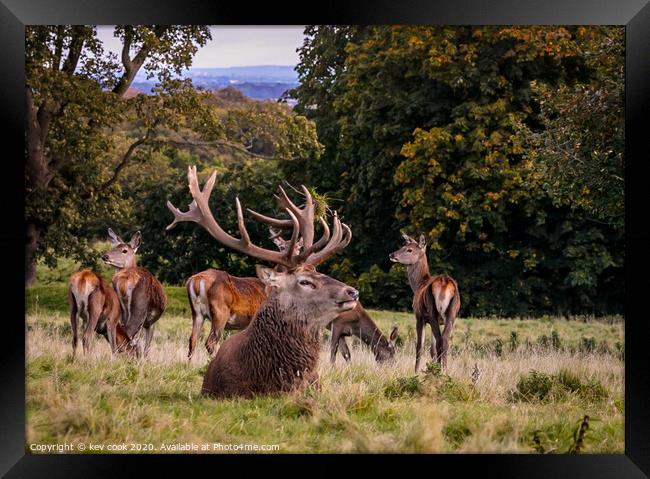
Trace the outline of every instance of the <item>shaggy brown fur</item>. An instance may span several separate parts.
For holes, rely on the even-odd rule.
[[[346,361],[350,361],[351,357],[345,338],[354,335],[360,338],[364,343],[370,347],[374,354],[377,362],[383,362],[392,359],[395,353],[395,342],[397,338],[397,326],[391,331],[390,340],[384,335],[374,322],[359,302],[354,309],[339,314],[335,320],[326,327],[332,331],[331,340],[331,353],[330,360],[333,365],[335,363],[337,351],[340,349],[343,356]]]
[[[306,314],[294,306],[288,307],[280,305],[276,297],[272,296],[262,306],[251,322],[248,328],[228,339],[222,346],[215,357],[210,363],[203,382],[202,393],[217,397],[243,396],[248,397],[258,394],[271,394],[291,391],[304,385],[318,380],[317,366],[320,348],[321,330],[317,325],[310,323]]]
[[[121,322],[121,312],[118,298],[115,292],[101,276],[90,270],[86,269],[75,273],[70,277],[68,295],[70,310],[70,318],[73,336],[72,347],[75,356],[78,340],[78,318],[81,317],[83,322],[83,332],[82,341],[84,353],[90,352],[92,345],[92,335],[93,331],[105,337],[109,343],[113,352],[126,351],[131,351],[129,345],[130,339]]]

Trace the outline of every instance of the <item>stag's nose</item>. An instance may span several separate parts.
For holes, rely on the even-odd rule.
[[[359,297],[359,293],[356,289],[350,288],[346,290],[347,294],[354,300],[357,300]]]
[[[108,261],[109,257],[108,254],[106,254],[102,256],[102,260],[104,261]]]
[[[392,260],[394,260],[394,253],[390,253],[389,255],[389,259]]]

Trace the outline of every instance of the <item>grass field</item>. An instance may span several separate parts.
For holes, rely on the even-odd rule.
[[[26,368],[27,450],[30,444],[125,444],[128,452],[143,450],[163,451],[162,444],[235,444],[278,445],[278,452],[529,452],[564,453],[577,446],[579,452],[622,453],[624,449],[624,395],[623,321],[619,317],[602,320],[525,319],[517,320],[461,318],[457,321],[447,375],[431,366],[414,376],[414,320],[411,314],[369,311],[384,332],[398,324],[401,336],[395,363],[378,367],[368,349],[354,340],[352,344],[352,361],[348,365],[339,357],[335,366],[330,367],[326,334],[320,363],[321,387],[281,397],[223,400],[206,399],[198,395],[208,358],[202,344],[191,364],[186,359],[190,320],[183,312],[183,289],[169,293],[178,296],[178,305],[162,316],[157,326],[150,356],[142,361],[111,357],[107,342],[97,335],[92,355],[71,360],[71,335],[65,300],[51,285],[31,290],[27,298],[27,364]],[[589,415],[588,428],[579,441],[574,435],[585,415]]]

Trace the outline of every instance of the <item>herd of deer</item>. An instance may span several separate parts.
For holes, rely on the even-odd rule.
[[[291,391],[310,384],[320,388],[317,367],[323,328],[331,329],[331,360],[333,364],[339,349],[346,361],[350,361],[350,352],[345,338],[354,334],[370,347],[379,363],[393,359],[398,330],[394,327],[387,339],[362,306],[356,289],[316,271],[317,266],[346,247],[352,238],[350,227],[342,223],[334,211],[331,228],[323,217],[315,218],[315,205],[311,193],[303,185],[304,205],[296,206],[281,187],[275,197],[288,218],[272,218],[247,209],[252,218],[267,225],[277,250],[266,249],[253,244],[246,228],[240,201],[236,199],[237,220],[240,238],[233,237],[222,229],[211,213],[208,203],[217,173],[212,174],[202,190],[199,186],[196,167],[188,167],[189,187],[193,200],[185,213],[168,202],[167,206],[175,217],[168,230],[180,222],[196,222],[208,231],[221,245],[274,265],[274,269],[257,265],[257,278],[238,278],[220,270],[210,269],[193,275],[186,283],[192,318],[188,357],[191,361],[203,322],[208,319],[212,325],[204,346],[213,357],[204,378],[202,393],[216,397],[247,396]],[[77,318],[83,321],[82,345],[85,353],[90,352],[93,332],[104,335],[114,353],[128,353],[140,357],[147,354],[152,340],[155,324],[165,310],[167,300],[160,282],[145,268],[137,267],[135,256],[141,242],[141,232],[135,233],[128,243],[108,228],[112,249],[101,258],[104,262],[116,268],[111,288],[101,276],[89,269],[74,273],[70,279],[69,294],[74,356],[77,348]],[[429,324],[432,331],[431,356],[445,367],[450,338],[460,306],[458,284],[448,275],[430,276],[424,235],[417,241],[403,234],[404,246],[390,254],[390,260],[407,265],[408,279],[414,295],[413,303],[417,337],[415,371],[419,370],[425,323]],[[227,339],[218,347],[224,329],[244,330]],[[315,242],[315,219],[322,225],[322,236]],[[139,336],[144,329],[144,348],[140,345]],[[283,233],[289,233],[289,240],[283,238]]]

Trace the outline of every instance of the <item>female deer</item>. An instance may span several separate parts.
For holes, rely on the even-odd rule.
[[[416,355],[415,372],[418,372],[423,341],[423,330],[425,323],[429,323],[433,336],[430,349],[431,357],[436,359],[445,368],[450,339],[455,321],[461,305],[458,285],[454,279],[446,275],[430,276],[426,251],[426,239],[422,233],[418,242],[403,233],[405,245],[389,255],[391,261],[407,265],[407,274],[409,282],[414,294],[413,307],[416,317]],[[444,332],[440,331],[440,324],[444,324]],[[434,354],[434,342],[435,337],[436,354]]]
[[[83,324],[83,332],[82,341],[84,353],[89,353],[92,348],[92,334],[95,332],[105,337],[108,341],[113,353],[130,350],[129,344],[130,340],[121,322],[121,315],[119,301],[115,292],[100,275],[87,269],[75,273],[70,277],[68,295],[70,310],[70,318],[73,337],[72,344],[74,357],[76,353],[78,338],[78,318],[81,317]]]
[[[164,311],[167,303],[167,299],[161,284],[147,269],[136,266],[135,254],[140,246],[142,237],[139,231],[134,234],[129,243],[125,242],[109,228],[108,232],[113,246],[102,258],[104,262],[117,268],[118,270],[113,277],[112,283],[119,300],[122,313],[122,321],[133,345],[136,349],[138,357],[142,356],[142,349],[139,343],[139,336],[143,327],[145,331],[145,340],[144,355],[148,353],[153,335],[154,325]]]

